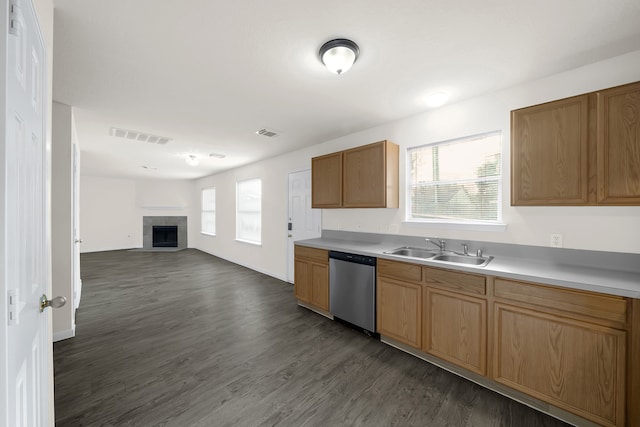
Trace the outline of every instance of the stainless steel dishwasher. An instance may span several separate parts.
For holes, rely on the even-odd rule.
[[[329,251],[330,287],[330,310],[334,317],[364,329],[364,332],[370,335],[375,334],[376,330],[376,258],[368,256],[333,251]]]

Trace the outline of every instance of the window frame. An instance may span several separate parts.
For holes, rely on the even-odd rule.
[[[262,193],[262,178],[252,178],[240,181],[236,181],[236,232],[235,241],[261,246],[262,244],[262,200],[263,202]],[[260,207],[258,211],[240,211],[240,189],[240,185],[254,181],[259,182],[260,192],[260,200],[259,205]],[[242,214],[253,214],[257,213],[259,217],[258,225],[259,223],[259,240],[253,240],[240,235],[240,226],[241,222],[240,218]]]
[[[217,218],[216,213],[216,200],[217,194],[216,187],[207,187],[201,189],[201,198],[200,203],[201,207],[200,214],[201,212],[200,230],[201,234],[212,236],[216,236],[216,222]],[[204,225],[203,218],[205,213],[213,213],[213,231],[204,230]],[[209,191],[213,190],[213,209],[209,209],[205,210],[204,203],[205,192]]]
[[[412,227],[434,227],[446,229],[478,230],[479,231],[502,231],[506,230],[506,225],[503,221],[503,213],[504,200],[503,195],[504,175],[504,133],[500,130],[487,132],[460,137],[409,147],[405,151],[405,218],[402,222],[406,225]],[[497,196],[496,206],[497,206],[497,220],[489,220],[454,218],[436,218],[420,219],[411,217],[412,202],[411,191],[412,187],[417,183],[412,183],[412,169],[411,152],[423,148],[448,145],[460,142],[494,136],[497,135],[500,139],[500,174],[498,179]],[[460,182],[469,181],[461,179],[454,181],[446,181],[451,183],[456,181]]]

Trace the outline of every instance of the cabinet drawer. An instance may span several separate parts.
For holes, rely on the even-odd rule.
[[[301,246],[295,245],[295,258],[300,257],[315,261],[321,263],[328,264],[328,252],[327,250],[312,248]]]
[[[426,283],[430,285],[434,285],[453,290],[478,295],[486,295],[486,280],[484,276],[469,274],[434,268],[424,267],[424,275]]]
[[[422,267],[419,265],[402,262],[392,261],[379,258],[377,262],[377,271],[379,275],[415,282],[422,282]]]
[[[627,301],[622,297],[610,296],[582,291],[551,287],[542,285],[496,278],[494,282],[494,292],[496,297],[517,301],[527,304],[531,304],[562,311],[562,315],[574,314],[621,323],[625,323],[627,314]]]

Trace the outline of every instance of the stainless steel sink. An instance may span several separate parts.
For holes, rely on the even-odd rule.
[[[410,247],[401,247],[393,250],[384,252],[386,254],[403,256],[428,259],[436,256],[439,252],[434,252],[423,249]]]
[[[386,254],[406,257],[419,258],[432,261],[447,262],[447,263],[471,265],[481,267],[486,266],[493,258],[493,256],[486,257],[469,255],[458,254],[453,252],[447,252],[443,253],[439,251],[431,251],[427,249],[405,246],[388,251],[382,252]]]
[[[480,257],[467,255],[447,254],[442,254],[436,256],[431,259],[434,261],[440,261],[454,263],[471,265],[480,266],[484,266],[488,264],[493,258],[492,256],[488,257]]]

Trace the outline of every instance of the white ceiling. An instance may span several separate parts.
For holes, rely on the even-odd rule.
[[[105,176],[161,178],[196,178],[311,145],[427,110],[423,96],[443,88],[451,92],[451,103],[640,49],[640,0],[375,0],[226,0],[55,0],[54,100],[73,106],[82,154],[82,173]],[[316,55],[321,44],[333,38],[350,38],[360,45],[360,56],[351,71],[339,76],[327,72]],[[172,138],[165,146],[111,137],[111,126]],[[282,133],[274,139],[256,135],[257,130],[265,127]],[[203,158],[199,166],[188,166],[184,160],[191,153]],[[226,154],[224,159],[208,158],[209,153]]]

